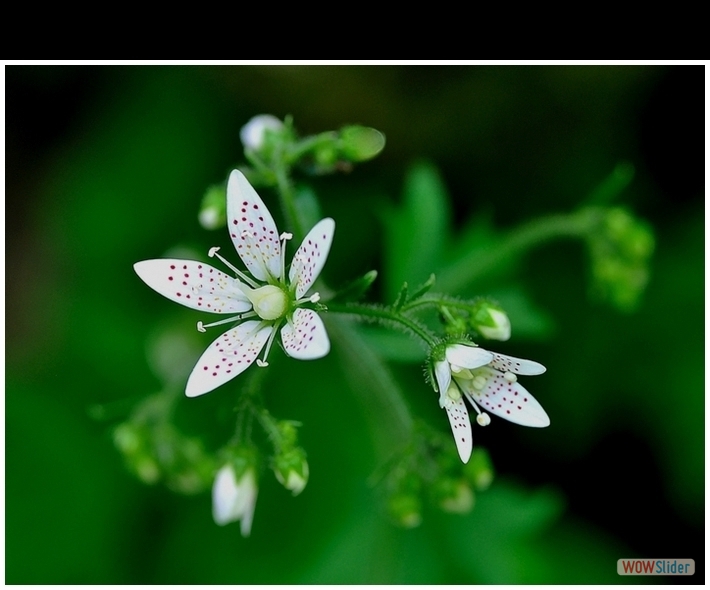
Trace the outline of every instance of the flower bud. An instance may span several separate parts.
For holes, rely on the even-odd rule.
[[[422,520],[421,511],[421,501],[417,495],[410,493],[403,492],[390,496],[388,503],[388,510],[390,515],[396,523],[404,528],[414,528],[420,525]]]
[[[267,131],[282,131],[285,127],[283,122],[273,115],[267,114],[263,114],[252,117],[240,130],[240,138],[245,148],[257,151],[263,147],[265,142]]]
[[[506,313],[498,306],[487,301],[482,301],[477,304],[476,308],[471,317],[471,324],[474,329],[487,339],[505,341],[509,339],[511,334],[511,326],[510,321]]]
[[[237,521],[241,522],[241,536],[249,536],[258,492],[257,477],[256,472],[257,458],[253,450],[245,448],[231,450],[231,458],[226,461],[216,474],[212,491],[213,507],[213,516],[215,523],[221,526]]]
[[[459,479],[444,478],[436,483],[436,492],[440,508],[446,512],[458,514],[464,514],[470,512],[474,504],[474,495],[469,485],[465,480]]]
[[[385,145],[385,136],[379,131],[373,128],[355,125],[346,127],[340,130],[340,136],[341,144],[340,148],[341,156],[347,160],[353,162],[365,161],[373,158],[381,152]]]
[[[277,479],[284,487],[292,492],[294,496],[300,494],[306,486],[309,475],[309,468],[306,460],[305,453],[302,449],[297,448],[281,454],[275,458],[274,472]]]

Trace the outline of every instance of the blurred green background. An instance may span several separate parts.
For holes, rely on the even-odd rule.
[[[6,260],[5,547],[6,583],[638,583],[616,575],[617,558],[695,558],[697,576],[662,581],[702,583],[704,572],[704,68],[698,66],[23,66],[6,66]],[[275,416],[302,421],[301,438],[309,457],[311,479],[303,495],[293,499],[268,473],[262,480],[251,539],[242,539],[237,525],[220,528],[212,522],[209,494],[187,497],[139,483],[125,469],[109,432],[135,402],[161,387],[146,359],[146,341],[160,324],[193,333],[197,315],[153,294],[132,272],[134,261],[161,256],[172,246],[192,247],[202,257],[211,245],[227,245],[226,236],[201,229],[195,216],[206,186],[221,182],[242,157],[239,130],[253,114],[293,115],[297,129],[305,135],[356,123],[376,127],[388,137],[384,153],[348,174],[313,181],[325,212],[339,222],[325,276],[334,286],[372,268],[383,270],[383,226],[392,207],[398,206],[411,163],[424,158],[436,166],[451,198],[454,233],[480,218],[503,230],[542,214],[572,211],[622,160],[633,163],[637,173],[622,201],[655,226],[657,242],[649,287],[636,313],[622,313],[588,298],[588,265],[581,242],[550,242],[529,253],[509,278],[535,306],[546,329],[514,331],[511,342],[489,348],[543,362],[548,373],[525,383],[551,416],[551,428],[533,431],[497,419],[486,430],[475,429],[475,442],[489,449],[499,475],[491,489],[478,496],[474,512],[462,517],[426,510],[422,526],[412,531],[394,527],[384,513],[380,495],[366,483],[378,464],[367,411],[343,375],[337,350],[316,365],[284,359],[284,372],[268,378],[266,400]],[[444,433],[449,427],[417,365],[391,363],[417,414]],[[195,435],[229,430],[228,418],[216,411],[223,391],[179,404]],[[477,295],[505,287],[493,280],[475,286]],[[112,408],[106,420],[92,418],[96,403]],[[383,281],[377,281],[373,298],[385,297]]]

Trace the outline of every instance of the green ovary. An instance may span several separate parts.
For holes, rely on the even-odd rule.
[[[257,289],[248,291],[246,295],[252,303],[254,310],[258,316],[265,320],[275,320],[284,316],[288,308],[288,299],[286,293],[279,287],[272,285],[267,285]]]

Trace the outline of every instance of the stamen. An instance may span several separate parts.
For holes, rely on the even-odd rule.
[[[485,387],[487,380],[485,377],[479,374],[473,379],[472,384],[473,388],[480,391]]]
[[[258,288],[258,284],[248,277],[241,271],[235,267],[219,254],[217,253],[220,248],[218,247],[214,247],[209,250],[208,255],[210,257],[216,257],[220,260],[229,268],[240,278],[249,285],[253,288]]]
[[[257,365],[260,367],[264,367],[268,366],[267,358],[271,347],[279,328],[280,322],[277,322],[272,326],[272,330],[266,345],[264,349],[263,359],[257,359]]]
[[[447,393],[448,398],[454,401],[459,401],[461,398],[461,393],[458,387],[452,382],[449,386]]]
[[[197,330],[201,332],[206,332],[206,328],[208,328],[220,325],[227,323],[233,322],[252,317],[256,316],[256,312],[250,311],[249,312],[214,322],[209,324],[205,324],[201,321],[197,321]]]
[[[286,241],[292,239],[293,235],[287,232],[283,232],[280,236],[281,244],[281,274],[279,278],[284,281],[286,280],[285,267],[286,243]]]

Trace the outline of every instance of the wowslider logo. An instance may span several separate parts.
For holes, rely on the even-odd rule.
[[[693,559],[619,559],[617,562],[617,573],[620,575],[693,575],[695,572],[695,564]]]

